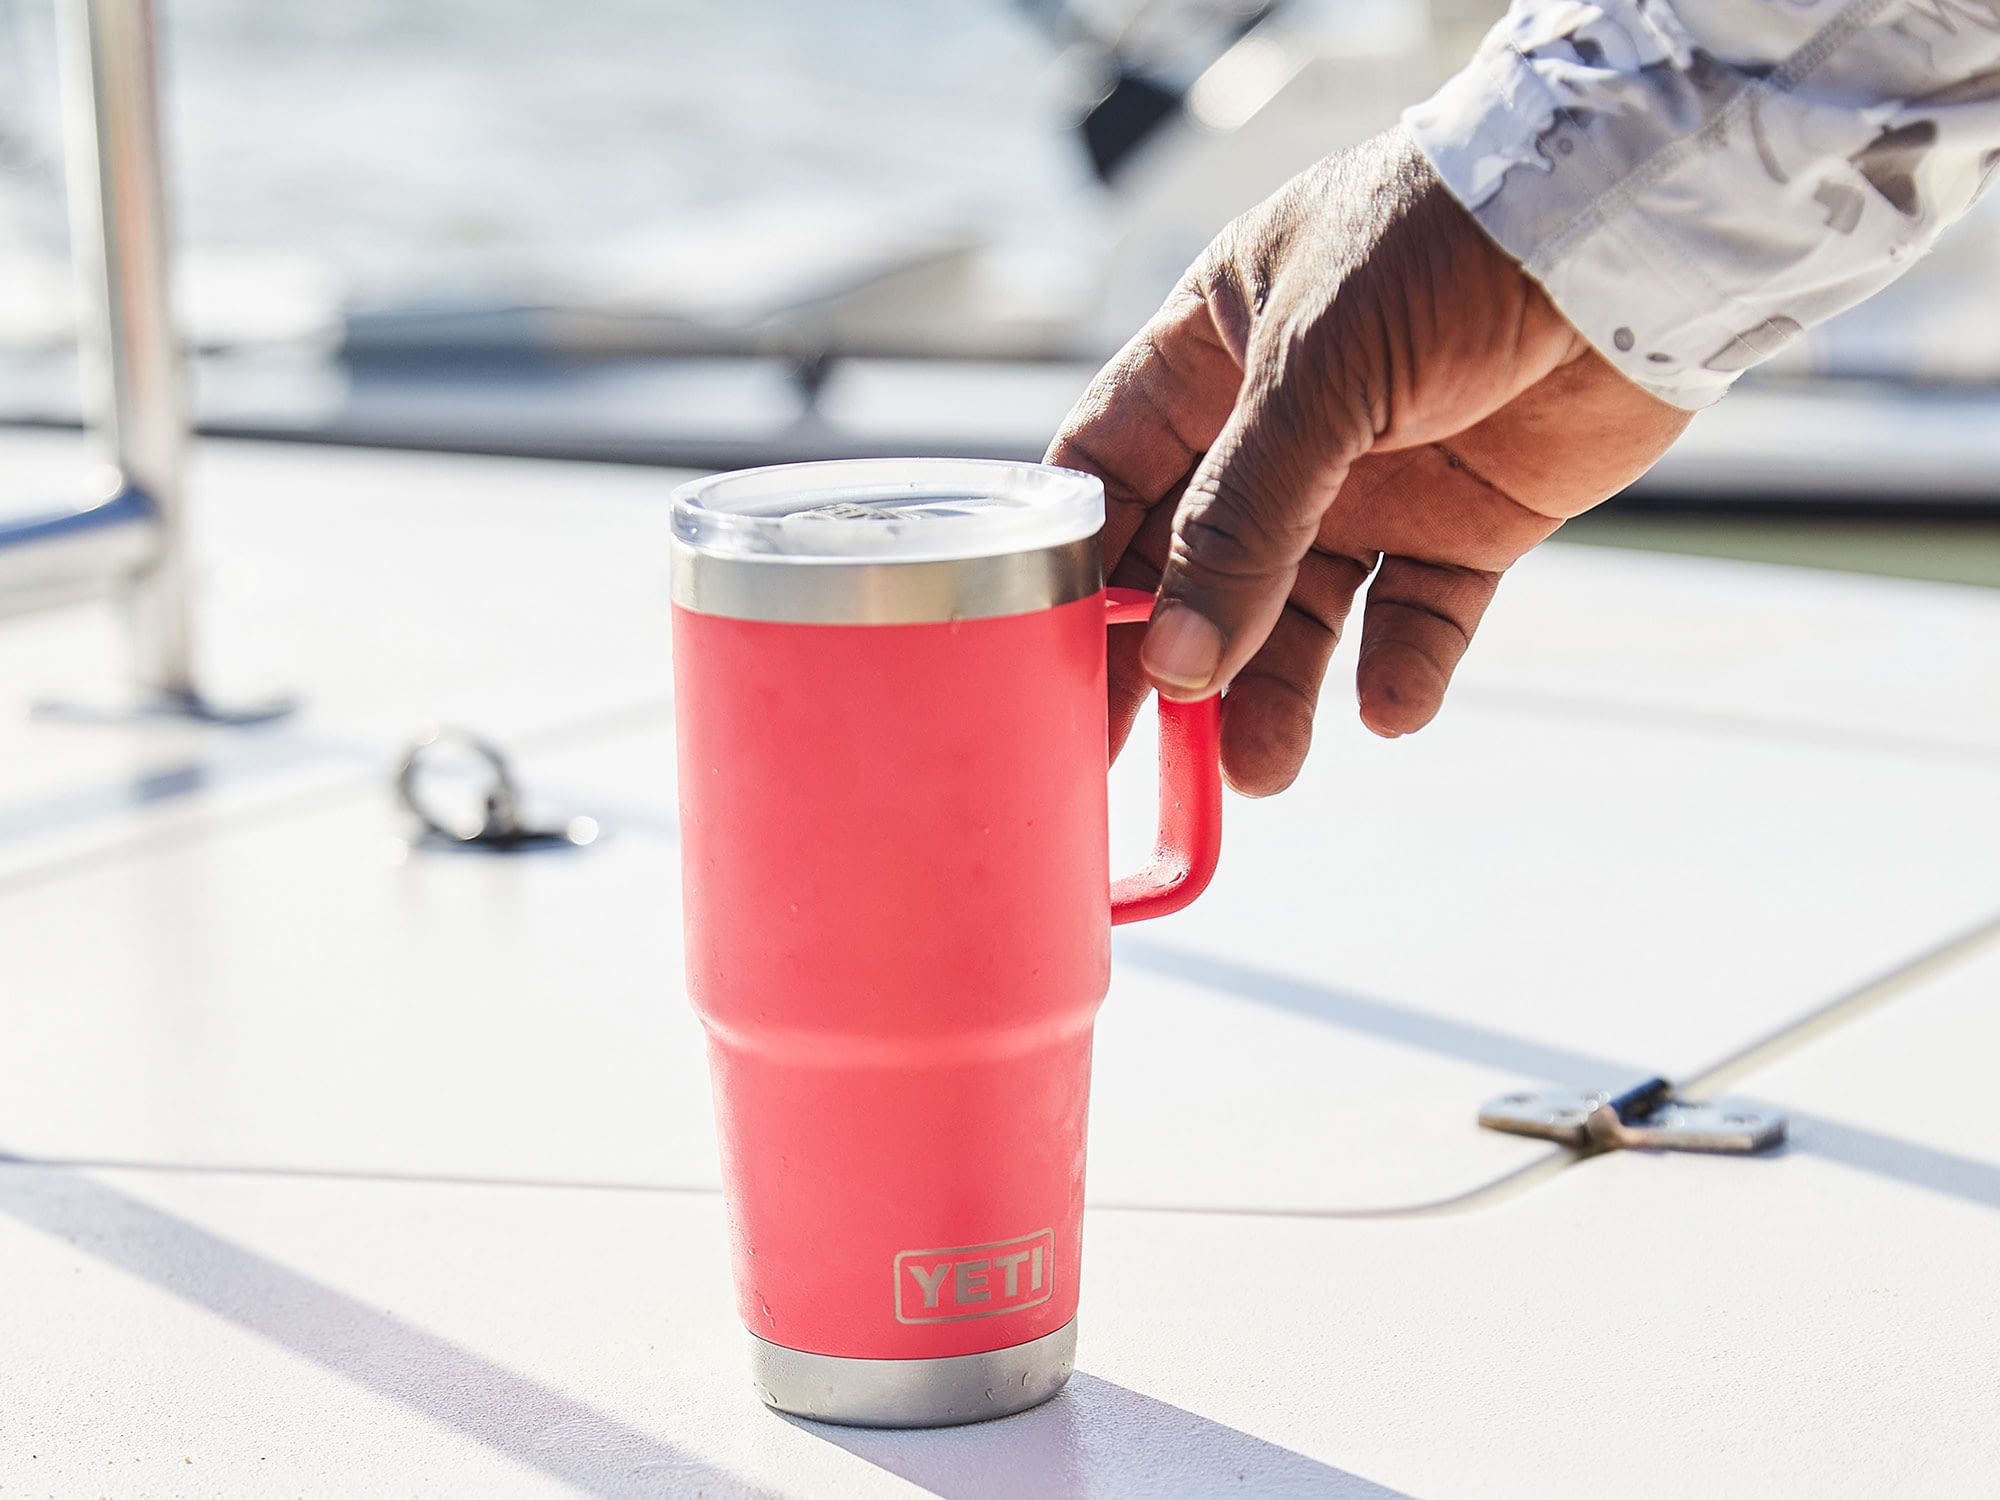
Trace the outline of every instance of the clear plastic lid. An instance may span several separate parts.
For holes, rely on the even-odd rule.
[[[1094,536],[1104,524],[1102,481],[1077,471],[1024,463],[947,459],[870,459],[782,465],[720,474],[683,485],[673,495],[674,534],[707,556],[847,563],[954,560],[1034,551]]]

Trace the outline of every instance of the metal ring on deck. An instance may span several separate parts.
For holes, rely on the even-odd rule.
[[[571,819],[559,826],[529,826],[523,820],[518,786],[507,758],[496,746],[464,729],[440,726],[413,742],[401,765],[396,784],[399,798],[431,837],[459,846],[474,846],[504,851],[529,847],[564,844],[581,847],[594,841],[598,830],[594,820],[582,817]],[[491,779],[483,795],[483,815],[477,828],[453,827],[419,795],[419,776],[425,762],[447,746],[462,747],[486,763]]]

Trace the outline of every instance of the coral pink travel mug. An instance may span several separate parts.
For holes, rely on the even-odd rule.
[[[1147,617],[1149,596],[1101,586],[1102,485],[1092,476],[1034,465],[942,460],[875,460],[779,466],[684,485],[674,497],[674,637],[688,988],[708,1036],[737,1292],[760,1396],[777,1409],[846,1424],[917,1427],[977,1421],[1029,1408],[1060,1389],[1074,1362],[1092,1022],[1108,988],[1110,925],[1176,911],[1200,894],[1217,862],[1220,820],[1217,702],[1162,704],[1159,847],[1149,869],[1112,884],[1107,855],[1106,627]]]

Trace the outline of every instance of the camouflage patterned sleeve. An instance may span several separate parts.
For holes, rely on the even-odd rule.
[[[1870,296],[1906,269],[1977,197],[2000,164],[2000,0],[1517,0],[1468,66],[1404,122],[1448,187],[1604,355],[1634,380],[1668,401],[1692,409],[1716,400],[1736,377],[1809,327]]]

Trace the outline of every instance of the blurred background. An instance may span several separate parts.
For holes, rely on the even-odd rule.
[[[1503,6],[1487,0],[766,0],[727,6],[684,0],[343,0],[306,8],[237,0],[160,0],[162,67],[177,310],[196,351],[195,418],[210,433],[709,467],[838,454],[933,452],[1035,457],[1092,370],[1142,320],[1215,230],[1321,154],[1379,130],[1461,63]],[[1727,553],[2000,584],[2000,195],[1891,290],[1756,372],[1636,491],[1565,535],[1577,540]],[[79,401],[50,0],[0,0],[0,423],[74,425]]]

